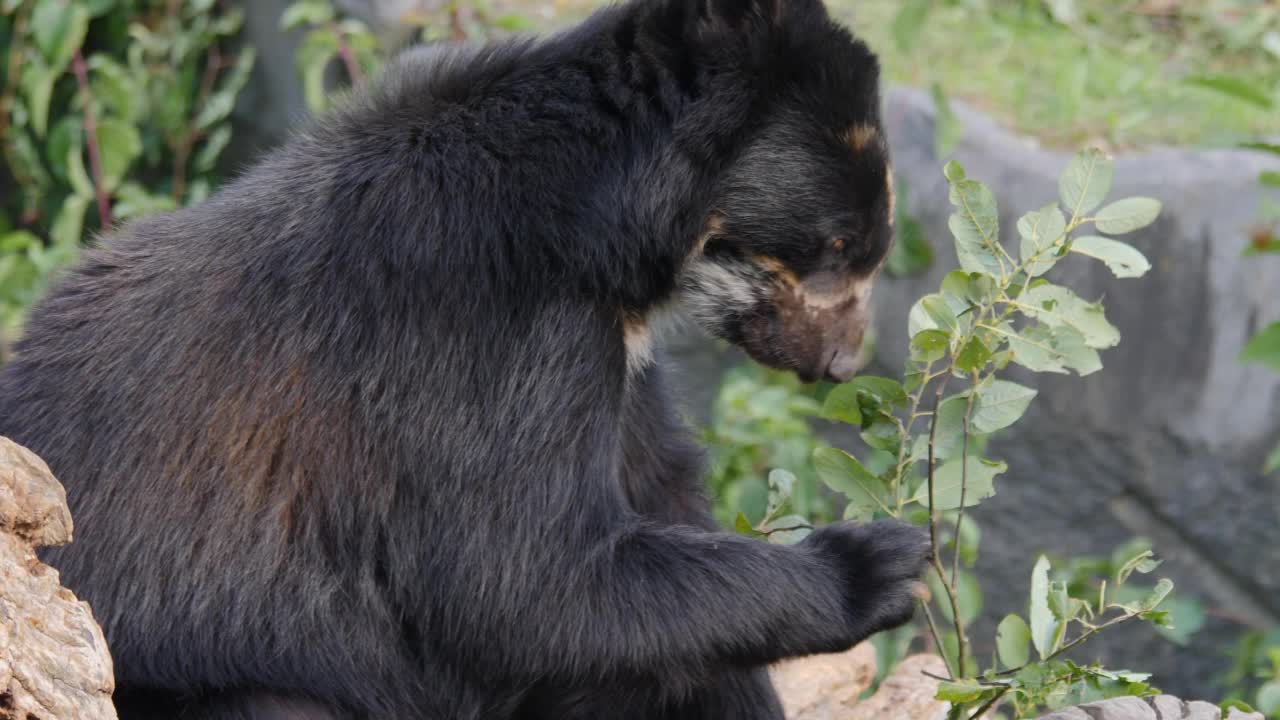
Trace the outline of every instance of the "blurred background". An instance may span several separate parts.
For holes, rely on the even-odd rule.
[[[1082,585],[1106,576],[1137,547],[1154,546],[1179,589],[1170,607],[1176,629],[1125,628],[1077,652],[1078,658],[1153,672],[1153,684],[1186,697],[1242,699],[1280,719],[1280,322],[1280,3],[1275,0],[833,0],[827,5],[880,53],[888,80],[885,110],[899,188],[898,243],[879,289],[870,372],[897,377],[907,356],[907,310],[955,265],[943,162],[956,157],[1010,209],[1001,226],[1013,228],[1018,214],[1056,198],[1057,175],[1073,151],[1094,146],[1115,155],[1117,192],[1159,197],[1166,209],[1158,223],[1130,238],[1155,266],[1144,279],[1120,283],[1100,268],[1064,260],[1062,270],[1081,295],[1104,298],[1125,343],[1103,354],[1104,371],[1083,378],[1026,378],[1040,392],[1023,422],[991,438],[992,449],[1010,464],[993,499],[974,512],[972,552],[965,552],[964,612],[974,620],[974,655],[991,656],[995,623],[1008,612],[1026,611],[1028,575],[1037,553],[1052,556],[1057,580]],[[589,0],[463,2],[456,0],[0,0],[0,363],[20,333],[25,309],[101,228],[199,201],[330,103],[331,93],[374,80],[389,55],[409,43],[496,39],[512,33],[551,31],[586,15],[598,4]],[[839,514],[811,467],[812,451],[823,443],[864,451],[860,437],[819,417],[828,386],[804,387],[694,333],[676,330],[667,342],[690,415],[710,447],[717,511],[725,524],[765,514],[768,471],[785,467],[797,475],[793,510],[820,521]],[[909,631],[880,644],[884,660],[919,638]]]

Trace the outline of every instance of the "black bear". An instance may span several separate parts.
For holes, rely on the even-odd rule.
[[[632,0],[544,40],[407,52],[374,88],[315,124],[201,205],[140,220],[101,239],[33,311],[14,360],[0,373],[0,432],[43,455],[67,488],[78,538],[47,558],[98,614],[115,658],[122,718],[271,718],[479,720],[781,718],[764,666],[781,658],[845,648],[908,619],[929,546],[919,530],[898,524],[825,526],[797,546],[774,545],[716,530],[699,489],[700,454],[671,407],[651,346],[648,317],[667,304],[682,304],[713,333],[807,380],[849,378],[865,324],[868,293],[891,242],[892,189],[879,115],[878,62],[868,48],[831,20],[819,0]]]

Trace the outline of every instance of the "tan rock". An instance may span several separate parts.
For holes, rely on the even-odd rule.
[[[789,720],[843,720],[858,702],[858,698],[872,683],[876,674],[876,654],[872,645],[864,643],[844,653],[817,655],[785,661],[771,668],[771,676]]]
[[[916,655],[904,659],[884,682],[873,696],[854,707],[852,711],[839,720],[883,720],[890,718],[905,720],[945,720],[949,703],[936,700],[938,681],[925,673],[945,677],[947,670],[941,658],[933,655]]]
[[[38,560],[33,547],[69,543],[73,528],[63,489],[44,462],[32,453],[5,438],[0,438],[0,720],[112,720],[117,717],[111,699],[114,686],[112,663],[105,640],[88,606],[60,585],[58,573]]]

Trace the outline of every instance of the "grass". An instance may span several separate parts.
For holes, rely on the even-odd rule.
[[[963,99],[1050,146],[1075,147],[1088,143],[1119,149],[1157,145],[1224,146],[1280,134],[1280,0],[935,0],[922,22],[904,22],[895,33],[895,19],[914,0],[828,0],[828,6],[879,52],[892,81],[927,88],[937,83],[949,97]],[[1260,97],[1252,101],[1188,82],[1202,76],[1229,77]],[[556,23],[578,16],[597,3],[588,0],[556,0]]]

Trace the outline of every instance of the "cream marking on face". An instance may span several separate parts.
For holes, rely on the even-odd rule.
[[[747,308],[755,304],[756,296],[754,289],[749,281],[718,262],[700,256],[686,266],[682,280],[682,299],[691,316],[700,321],[714,321],[722,315],[724,307]]]
[[[842,138],[847,145],[855,152],[861,152],[872,142],[877,138],[879,134],[877,129],[873,126],[867,125],[854,125],[848,129],[843,133]]]
[[[874,276],[854,278],[841,287],[829,288],[814,288],[802,283],[796,286],[795,290],[803,305],[808,309],[815,312],[824,311],[852,303],[859,305],[864,305],[870,297],[874,282]]]
[[[623,323],[623,330],[628,376],[634,376],[650,367],[654,361],[654,338],[646,318],[624,316]]]
[[[888,222],[890,226],[894,225],[896,221],[896,193],[893,169],[892,164],[886,164],[886,188],[888,200]]]

